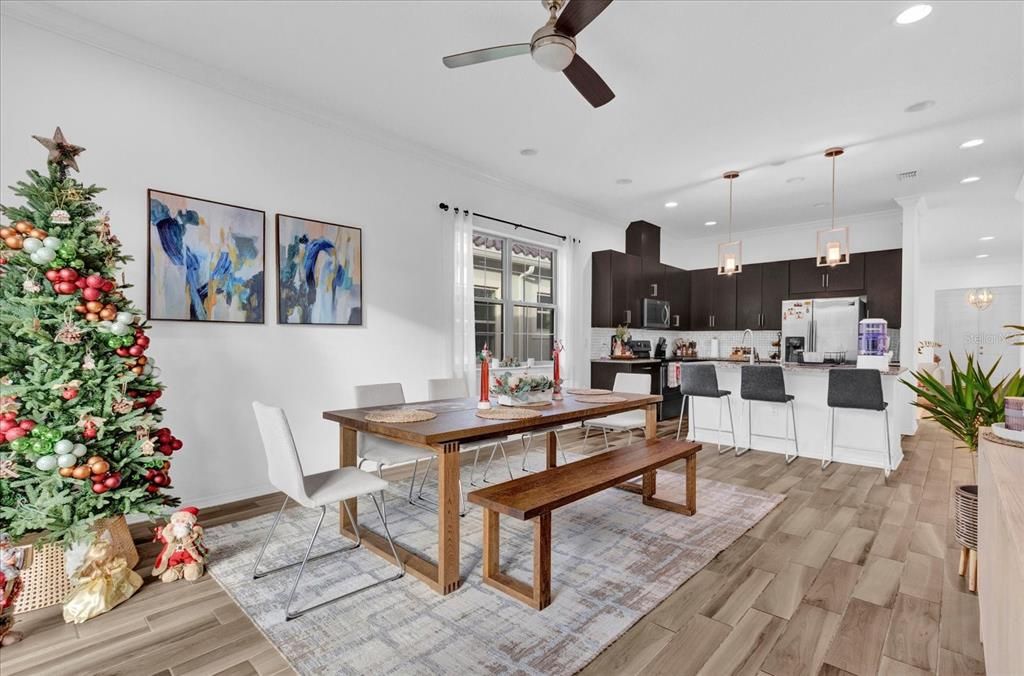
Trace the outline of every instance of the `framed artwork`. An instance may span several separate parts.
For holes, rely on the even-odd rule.
[[[276,220],[278,323],[286,324],[362,325],[361,228],[340,225],[278,214]]]
[[[258,210],[151,189],[148,193],[148,277],[147,310],[149,319],[247,323],[264,323],[265,212]]]

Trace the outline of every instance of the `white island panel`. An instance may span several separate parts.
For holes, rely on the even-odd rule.
[[[736,430],[736,440],[740,447],[779,453],[792,452],[794,442],[771,437],[792,436],[790,416],[787,405],[756,401],[748,411],[749,403],[740,399],[740,363],[715,362],[720,389],[729,390]],[[794,395],[797,434],[800,456],[820,459],[827,456],[829,434],[827,427],[829,412],[827,405],[828,368],[793,366],[783,368],[787,393]],[[834,461],[872,467],[882,468],[887,464],[883,412],[836,409]],[[907,372],[882,374],[883,397],[888,404],[889,416],[887,432],[891,444],[892,464],[894,470],[902,460],[901,433],[913,418],[912,391],[898,380]],[[694,398],[694,416],[698,425],[695,440],[709,444],[730,445],[728,407],[722,401],[722,434],[716,431],[720,406],[717,401],[707,398]],[[748,420],[752,421],[754,436],[750,438]]]

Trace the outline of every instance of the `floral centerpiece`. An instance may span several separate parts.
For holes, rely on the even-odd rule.
[[[543,403],[551,400],[554,389],[554,381],[545,376],[532,376],[525,374],[518,376],[514,376],[509,373],[504,373],[494,379],[490,390],[492,394],[498,396],[498,404],[506,406],[520,406]]]

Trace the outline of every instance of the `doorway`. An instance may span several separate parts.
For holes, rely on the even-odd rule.
[[[998,380],[1010,374],[1019,367],[1019,348],[1012,346],[1005,338],[1008,332],[1004,325],[1020,323],[1021,286],[988,287],[992,295],[991,304],[985,309],[980,309],[968,303],[968,295],[971,289],[953,289],[936,291],[935,306],[935,335],[942,348],[936,348],[936,354],[942,358],[941,365],[946,383],[950,381],[950,353],[956,358],[958,364],[963,367],[967,354],[973,354],[983,368],[988,369],[999,360],[999,365],[992,377]]]

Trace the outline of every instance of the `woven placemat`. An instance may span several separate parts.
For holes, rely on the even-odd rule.
[[[499,407],[488,409],[477,409],[476,416],[486,419],[497,420],[517,420],[535,417],[539,417],[542,413],[527,407],[513,407],[499,406]]]
[[[982,436],[987,440],[998,443],[1014,447],[1024,448],[1024,443],[1004,438],[990,431],[983,431]]]
[[[553,405],[553,401],[549,400],[544,401],[536,402],[533,403],[520,404],[521,407],[532,408],[542,408]]]
[[[592,388],[570,388],[565,391],[571,395],[585,395],[583,396],[604,395],[609,394],[612,392],[606,389]]]
[[[612,395],[602,395],[600,396],[576,396],[576,401],[584,403],[616,403],[628,400],[624,397]]]
[[[390,410],[374,411],[366,414],[364,419],[369,422],[392,423],[409,423],[427,421],[436,418],[437,414],[429,411],[414,409],[396,409]]]

